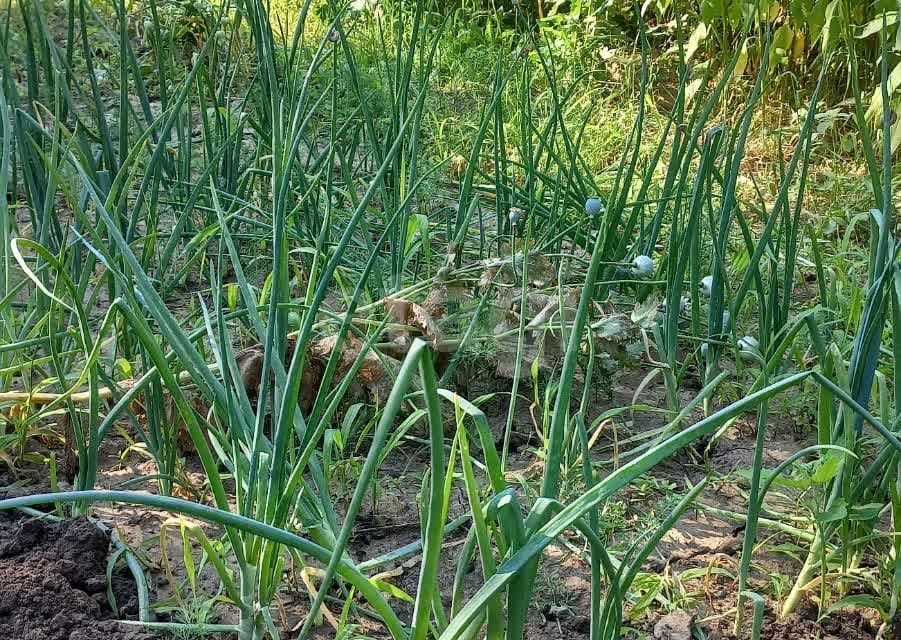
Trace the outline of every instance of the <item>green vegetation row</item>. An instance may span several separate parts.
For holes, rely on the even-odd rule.
[[[693,445],[717,440],[737,420],[754,413],[756,438],[738,580],[735,627],[741,632],[747,602],[755,606],[751,633],[760,638],[762,601],[749,582],[760,530],[769,526],[801,532],[804,564],[781,607],[788,616],[813,592],[824,615],[850,604],[874,607],[890,623],[901,591],[901,486],[898,481],[901,356],[893,329],[901,316],[892,198],[888,33],[882,33],[880,136],[871,135],[864,92],[855,80],[854,116],[870,189],[864,290],[852,305],[831,290],[819,234],[802,217],[821,90],[830,65],[824,64],[803,119],[786,144],[771,198],[759,187],[749,198],[740,177],[779,36],[767,27],[758,34],[763,53],[748,92],[737,98],[732,81],[743,55],[739,48],[720,69],[691,67],[687,39],[676,33],[678,87],[661,131],[649,126],[650,48],[646,23],[636,18],[640,64],[634,117],[617,161],[599,173],[586,155],[586,130],[604,112],[576,107],[584,77],[557,77],[554,51],[525,34],[489,64],[490,81],[451,185],[431,152],[433,88],[451,17],[426,0],[359,9],[307,0],[288,24],[258,0],[218,6],[198,27],[194,47],[175,48],[162,5],[148,1],[139,27],[123,1],[107,16],[83,0],[70,0],[60,20],[44,3],[28,0],[4,14],[0,181],[7,196],[0,205],[0,386],[4,391],[3,454],[14,466],[28,461],[27,440],[65,425],[77,459],[72,490],[1,500],[0,509],[52,504],[62,513],[85,514],[99,501],[145,505],[218,525],[221,535],[181,522],[171,524],[199,544],[239,622],[227,627],[242,640],[279,636],[273,611],[288,563],[317,568],[318,591],[296,637],[309,637],[326,603],[339,599],[339,634],[365,615],[396,639],[522,638],[545,549],[572,531],[585,542],[591,575],[590,638],[620,638],[644,562],[707,485],[695,483],[661,522],[626,549],[611,549],[601,535],[603,506],[620,491]],[[606,417],[591,402],[609,346],[631,324],[647,337],[665,393],[664,425],[624,444],[612,465],[597,463],[595,434]],[[383,556],[355,562],[348,550],[352,534],[385,460],[413,432],[427,444],[429,462],[420,493],[420,541]],[[504,336],[515,368],[500,440],[478,402],[455,387],[454,371],[498,346]],[[97,490],[100,444],[128,426],[155,463],[156,494]],[[763,457],[774,406],[787,393],[815,398],[815,442],[770,470]],[[520,387],[531,383],[539,409],[541,478],[534,495],[511,480],[511,441]],[[764,498],[788,481],[811,500],[810,517],[796,519],[772,512]],[[186,482],[177,441],[185,429],[206,477],[191,501],[172,496]],[[384,564],[421,553],[416,591],[405,595],[377,575]],[[437,588],[448,537],[456,526],[465,530],[449,601]],[[344,504],[336,499],[335,460],[365,450]],[[98,32],[117,42],[117,75],[105,78],[94,68]],[[499,337],[488,323],[489,308],[503,298],[519,304],[519,316]],[[562,347],[558,367],[525,358],[528,343],[554,338]],[[387,384],[377,401],[357,400],[359,380],[372,376]],[[798,305],[801,266],[817,274],[812,304]],[[260,363],[251,392],[240,349],[257,344]],[[548,303],[541,322],[528,322],[529,295],[543,291]],[[478,563],[483,583],[468,597],[463,583],[471,562]],[[466,496],[464,519],[448,521],[454,489]],[[858,78],[854,35],[846,37],[850,77]],[[725,101],[742,102],[732,121],[716,122]],[[740,385],[740,400],[722,401],[727,384]],[[385,48],[373,64],[365,48],[374,42]],[[605,313],[608,305],[634,309],[628,317]],[[747,35],[758,26],[752,14],[738,28]],[[445,292],[430,315],[426,297]],[[407,621],[398,612],[407,599],[414,609]],[[57,460],[49,457],[50,478],[56,484]],[[192,630],[174,621],[157,628]],[[700,389],[685,399],[693,376]],[[398,299],[411,309],[398,317]]]

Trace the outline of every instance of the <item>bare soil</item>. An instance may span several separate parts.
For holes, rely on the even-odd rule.
[[[114,612],[108,600],[106,571],[109,548],[108,536],[87,519],[81,518],[54,522],[3,512],[0,516],[0,640],[149,640],[154,636],[122,626],[114,619],[138,613],[135,583],[125,574],[113,573],[112,588],[119,610]]]

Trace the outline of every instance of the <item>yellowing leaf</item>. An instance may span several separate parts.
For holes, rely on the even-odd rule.
[[[881,87],[877,87],[874,91],[869,107],[866,114],[868,119],[876,120],[881,118],[883,108],[882,91]],[[898,62],[889,74],[887,82],[887,92],[890,98],[891,98],[901,85],[901,62]]]
[[[805,35],[799,31],[794,34],[794,39],[792,43],[792,58],[795,62],[799,62],[804,59],[806,50],[806,40]]]
[[[239,289],[238,285],[235,283],[231,283],[226,286],[227,296],[227,301],[230,311],[234,312],[237,310],[237,306]]]
[[[832,0],[827,6],[822,31],[822,45],[823,51],[829,51],[831,47],[836,39],[833,35],[838,35],[839,29],[834,29],[833,21],[839,8],[839,0]]]
[[[708,35],[708,30],[706,24],[702,21],[697,26],[692,33],[688,40],[685,53],[686,61],[690,61]]]
[[[856,37],[860,39],[864,39],[870,36],[881,32],[883,24],[883,18],[881,14],[879,16],[873,19],[863,26],[862,30]],[[885,23],[887,27],[892,26],[898,22],[898,12],[889,12],[885,14]]]
[[[749,57],[747,43],[747,39],[744,41],[733,72],[733,78],[741,77],[745,72],[747,68]]]

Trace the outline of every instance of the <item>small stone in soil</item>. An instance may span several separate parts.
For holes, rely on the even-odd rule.
[[[662,617],[654,626],[654,636],[655,640],[691,640],[691,629],[693,622],[693,617],[687,612],[681,610],[677,610]]]

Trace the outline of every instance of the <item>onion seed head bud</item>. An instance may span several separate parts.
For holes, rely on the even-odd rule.
[[[584,207],[586,215],[590,218],[594,218],[603,213],[605,209],[603,202],[599,198],[591,197],[586,200]]]
[[[655,265],[653,259],[648,256],[640,255],[633,260],[633,269],[636,274],[643,277],[651,275],[655,269]]]

